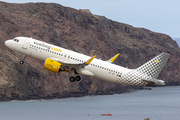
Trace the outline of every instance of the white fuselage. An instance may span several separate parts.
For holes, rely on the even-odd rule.
[[[24,37],[16,37],[15,40],[7,40],[5,43],[7,47],[21,54],[25,55],[44,61],[48,58],[55,58],[71,63],[82,63],[86,61],[91,58],[91,57],[72,51],[44,42],[30,38]],[[128,69],[99,59],[94,58],[91,63],[84,68],[84,69],[89,71],[94,74],[93,75],[89,75],[96,78],[107,81],[117,83],[129,85],[137,85],[144,86],[148,83],[141,81],[139,78],[138,81],[134,81],[133,79],[127,78],[122,77],[128,75],[126,74],[133,71],[132,69]]]

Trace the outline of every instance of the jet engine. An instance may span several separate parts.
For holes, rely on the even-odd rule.
[[[62,69],[62,64],[52,59],[48,58],[45,60],[44,66],[44,70],[45,69],[49,71],[56,72],[54,73],[59,73]]]

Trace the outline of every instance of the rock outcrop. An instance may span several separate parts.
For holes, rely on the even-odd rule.
[[[138,67],[152,58],[162,52],[166,52],[172,54],[167,64],[158,78],[165,80],[168,85],[179,85],[180,81],[180,51],[178,45],[167,35],[153,32],[143,28],[136,28],[126,24],[113,21],[101,16],[94,15],[86,11],[73,9],[72,8],[64,7],[58,4],[42,3],[13,4],[0,2],[0,100],[25,99],[54,98],[101,94],[108,94],[125,92],[133,90],[135,86],[124,86],[107,82],[84,76],[82,76],[83,81],[72,83],[68,81],[69,75],[68,73],[62,73],[58,74],[47,71],[43,69],[43,62],[32,58],[27,58],[24,65],[20,65],[19,62],[22,58],[22,56],[15,53],[7,48],[4,44],[5,40],[11,39],[18,36],[23,36],[30,37],[50,43],[91,56],[95,55],[103,60],[107,60],[116,54],[121,53],[114,63],[125,67],[132,68]]]

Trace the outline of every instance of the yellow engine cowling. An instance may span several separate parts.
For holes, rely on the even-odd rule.
[[[48,58],[45,60],[44,67],[44,69],[57,73],[59,73],[61,70],[62,64],[52,59]]]

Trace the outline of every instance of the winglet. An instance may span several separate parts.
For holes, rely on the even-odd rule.
[[[87,61],[86,64],[90,64],[92,61],[96,56],[95,54],[94,56]]]
[[[108,62],[112,62],[110,63],[114,62],[114,61],[120,54],[119,53],[115,55],[115,56],[108,60]]]

